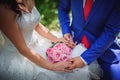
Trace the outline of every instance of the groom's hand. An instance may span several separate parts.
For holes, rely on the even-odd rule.
[[[72,70],[76,68],[83,68],[81,67],[85,66],[85,64],[80,57],[81,56],[77,56],[77,57],[72,58],[69,60],[72,64],[69,66],[69,70]]]
[[[66,33],[64,36],[65,41],[66,40],[65,44],[70,47],[73,48],[76,46],[76,43],[74,43],[73,39],[71,35],[72,34]]]
[[[71,65],[71,62],[65,61],[59,61],[61,62],[54,63],[52,66],[51,70],[56,71],[71,72],[71,70],[67,68]]]

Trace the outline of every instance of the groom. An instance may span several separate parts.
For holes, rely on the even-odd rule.
[[[120,31],[120,0],[60,0],[59,9],[58,8],[59,14],[58,12],[61,29],[63,33],[65,39],[68,40],[70,40],[72,43],[72,39],[74,42],[81,43],[87,48],[88,48],[83,54],[77,57],[71,59],[70,61],[73,62],[69,69],[75,69],[73,68],[83,67],[84,65],[88,65],[92,63],[94,60],[98,59],[100,65],[103,70],[103,73],[104,75],[102,80],[120,80],[120,75],[119,77],[120,71],[120,48],[116,43],[115,41],[116,37]],[[70,21],[69,13],[71,10],[72,16],[72,21]]]

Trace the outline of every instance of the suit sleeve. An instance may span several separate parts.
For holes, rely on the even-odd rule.
[[[104,54],[105,50],[107,50],[111,45],[114,41],[117,35],[120,31],[120,0],[116,0],[117,2],[114,8],[113,9],[113,10],[109,18],[108,19],[108,20],[105,25],[104,30],[101,34],[99,38],[98,37],[94,44],[92,44],[90,48],[84,52],[81,56],[85,61],[89,64],[95,60],[103,54]]]
[[[70,24],[70,19],[69,15],[70,9],[70,0],[60,0],[59,6],[58,9],[58,16],[60,24],[60,25],[63,35],[67,33],[70,33],[71,35]]]

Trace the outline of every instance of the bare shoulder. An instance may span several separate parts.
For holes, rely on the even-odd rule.
[[[10,9],[3,5],[0,5],[0,27],[4,26],[4,27],[11,23],[15,21],[16,15],[16,13]]]

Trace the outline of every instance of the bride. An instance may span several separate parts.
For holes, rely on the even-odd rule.
[[[85,66],[85,67],[80,69],[76,69],[71,72],[68,71],[70,70],[64,70],[64,69],[66,66],[72,64],[69,62],[59,62],[54,64],[47,61],[46,58],[47,58],[46,53],[46,49],[52,45],[50,41],[55,42],[60,41],[67,42],[62,38],[57,38],[51,34],[45,29],[43,25],[39,23],[39,17],[40,17],[39,13],[34,5],[34,0],[1,0],[0,3],[0,16],[1,14],[0,23],[1,34],[0,37],[0,79],[5,80],[59,80],[90,80],[91,78],[98,79],[96,80],[100,79],[99,68],[96,62],[95,62],[89,66]],[[86,49],[80,46],[76,46],[76,47],[73,51],[73,54],[70,56],[72,57],[76,56],[77,47],[80,47],[83,49],[85,50]],[[62,72],[62,71],[66,71],[67,72]]]

